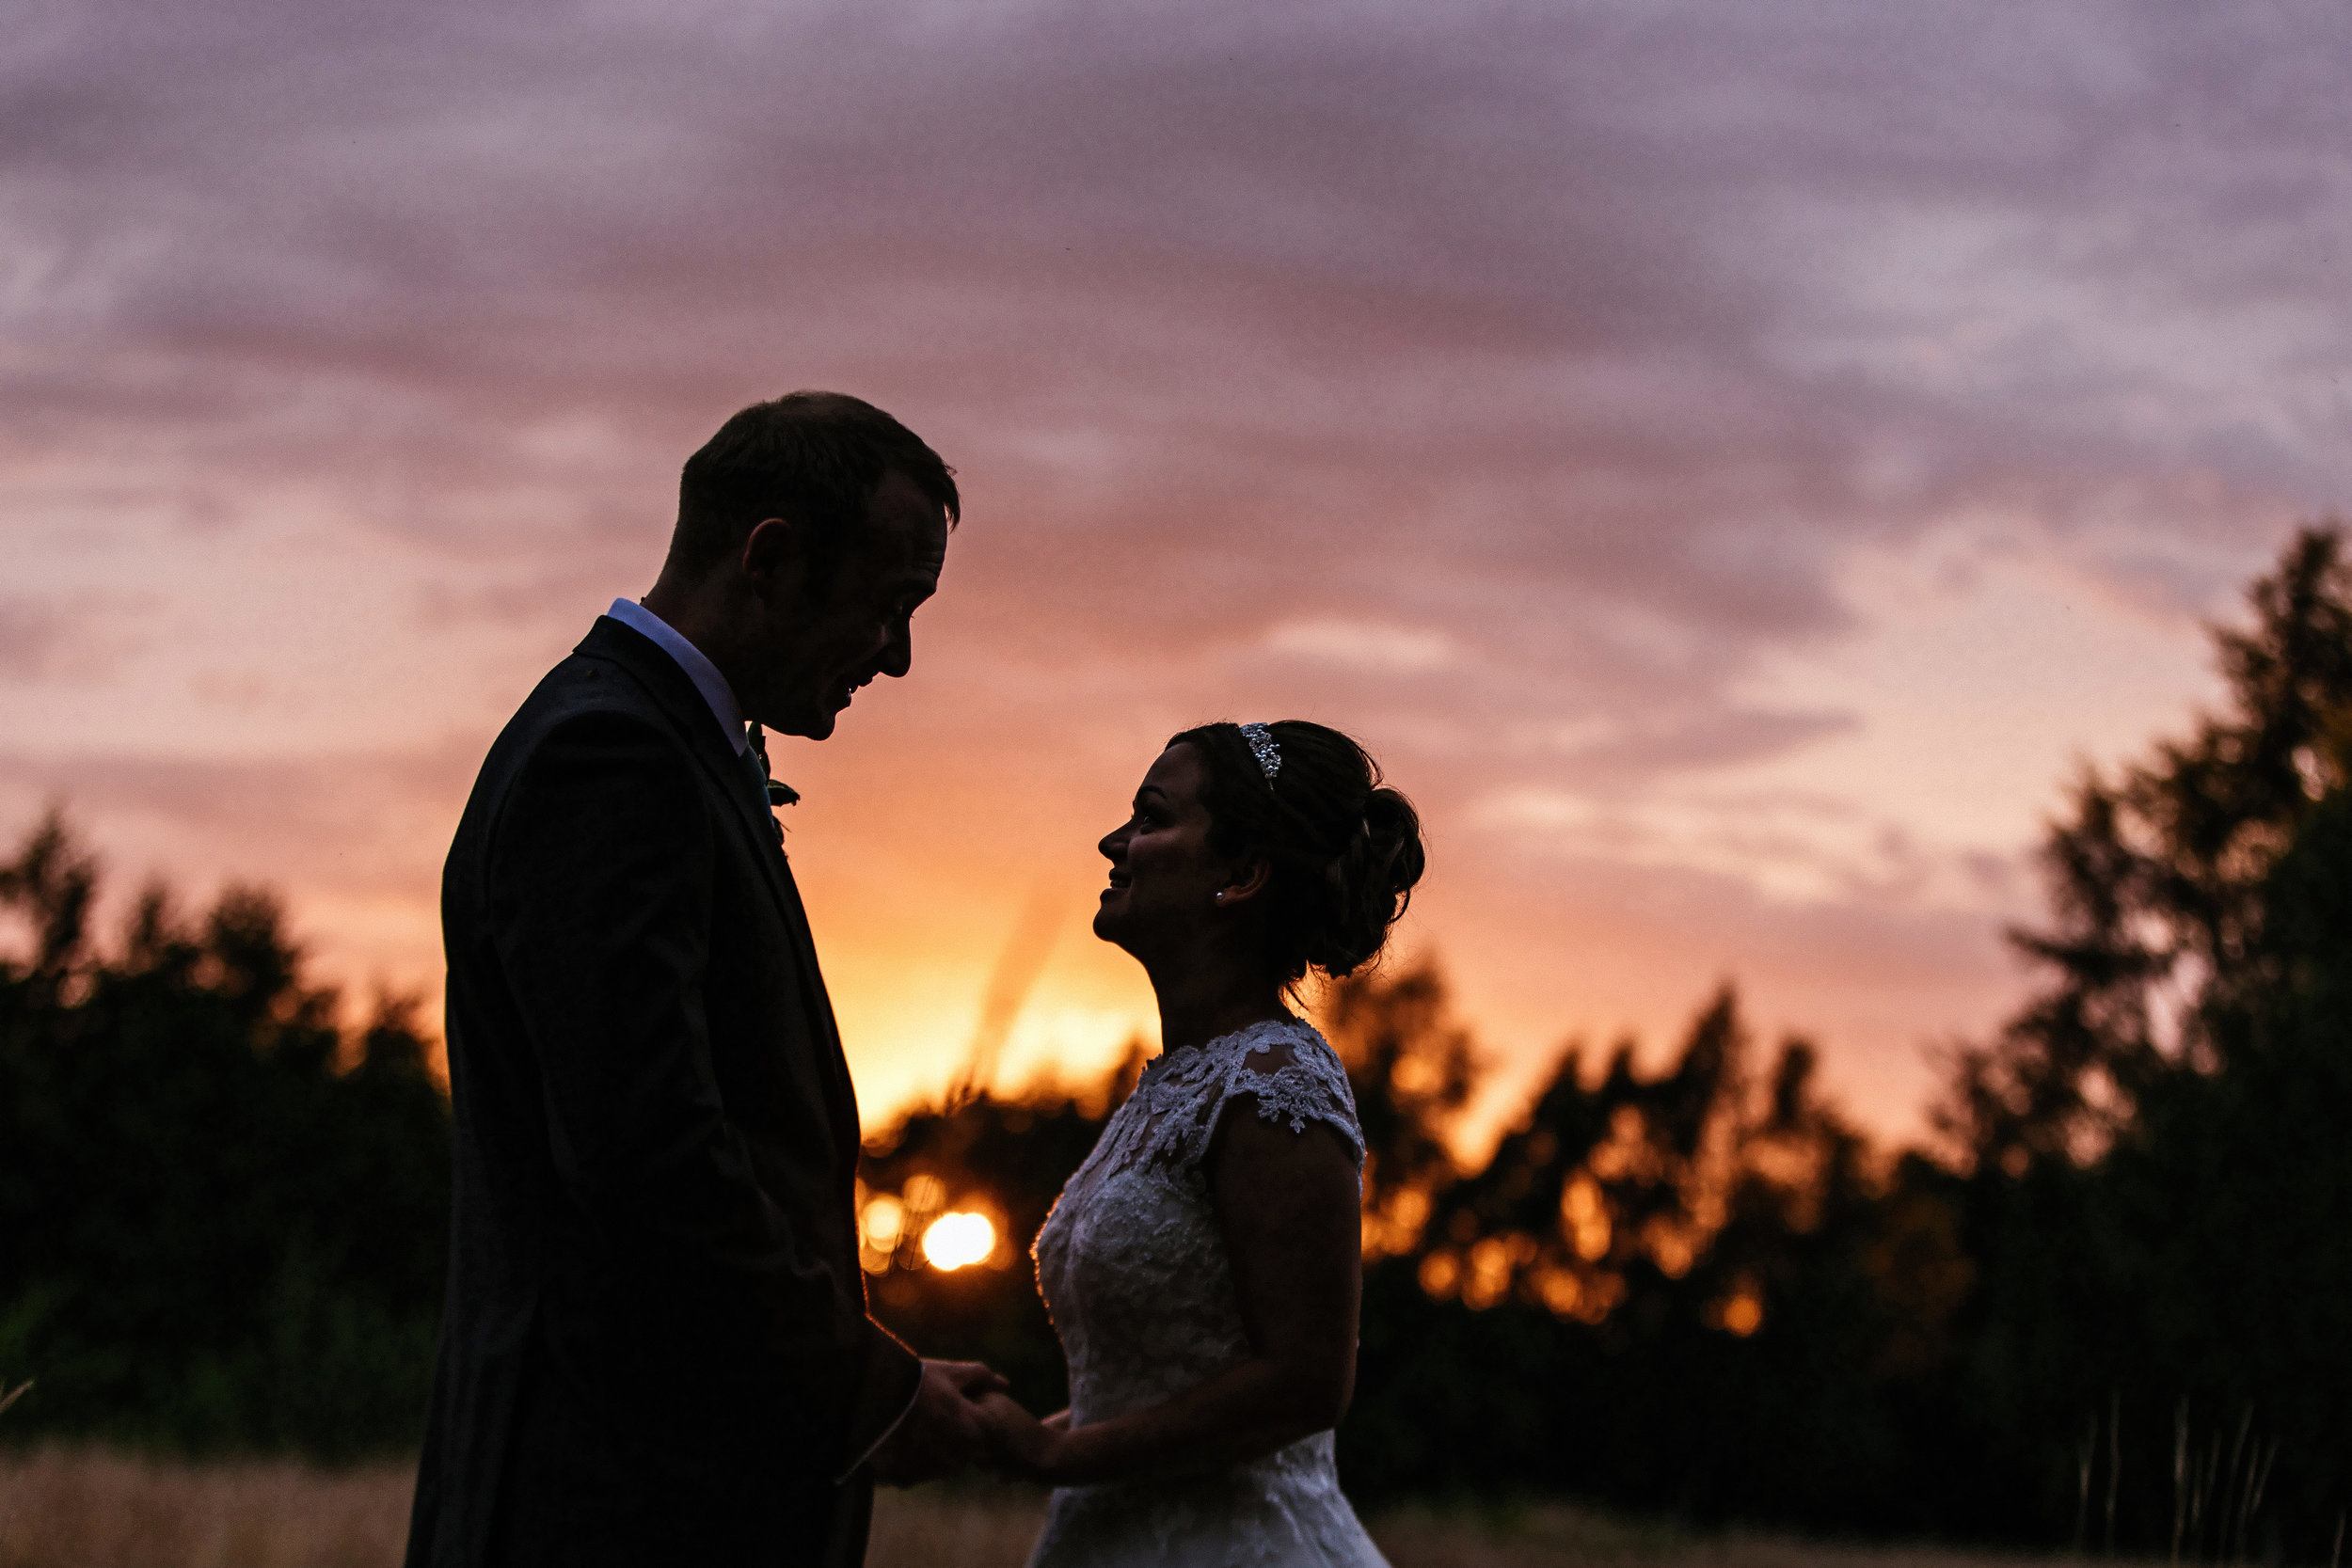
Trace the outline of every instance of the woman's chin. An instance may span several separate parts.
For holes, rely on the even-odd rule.
[[[1107,890],[1091,922],[1092,932],[1098,939],[1118,946],[1133,955],[1134,949],[1126,939],[1130,934],[1124,911],[1120,907],[1123,897],[1122,890]]]

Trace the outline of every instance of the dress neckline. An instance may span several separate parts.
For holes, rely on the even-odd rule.
[[[1295,1015],[1285,1013],[1281,1018],[1257,1021],[1211,1038],[1196,1046],[1177,1048],[1174,1052],[1165,1049],[1146,1064],[1138,1079],[1138,1084],[1152,1081],[1162,1073],[1171,1062],[1196,1058],[1205,1060],[1218,1047],[1263,1031],[1282,1032],[1296,1028],[1313,1032],[1312,1025]]]

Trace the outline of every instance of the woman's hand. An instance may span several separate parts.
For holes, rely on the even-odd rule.
[[[1018,1478],[1049,1484],[1055,1483],[1069,1443],[1067,1409],[1041,1422],[1008,1395],[993,1392],[978,1402],[979,1418],[992,1456],[1006,1474]]]

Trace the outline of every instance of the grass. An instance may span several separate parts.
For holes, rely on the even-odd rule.
[[[397,1568],[404,1544],[411,1481],[409,1466],[390,1464],[330,1471],[291,1461],[174,1463],[99,1450],[51,1448],[0,1455],[0,1568]],[[2030,1560],[1930,1548],[1883,1549],[1825,1544],[1746,1532],[1697,1535],[1555,1504],[1483,1512],[1401,1510],[1373,1519],[1372,1530],[1396,1568],[1596,1568],[1620,1564],[1669,1568],[1997,1568]],[[867,1561],[870,1568],[1021,1568],[1043,1514],[1042,1496],[1019,1490],[932,1487],[881,1496]]]
[[[411,1481],[410,1466],[389,1465],[329,1472],[290,1460],[178,1465],[103,1451],[51,1449],[0,1455],[0,1568],[388,1568],[400,1562]]]
[[[1914,1544],[1891,1546],[1823,1543],[1756,1531],[1696,1532],[1661,1522],[1630,1520],[1578,1506],[1548,1503],[1481,1512],[1401,1509],[1371,1519],[1371,1531],[1395,1568],[2013,1568],[2068,1560]]]

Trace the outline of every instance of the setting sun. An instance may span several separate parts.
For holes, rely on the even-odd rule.
[[[985,1214],[952,1211],[941,1216],[925,1231],[921,1245],[925,1260],[934,1268],[947,1273],[987,1259],[995,1249],[995,1227]]]

